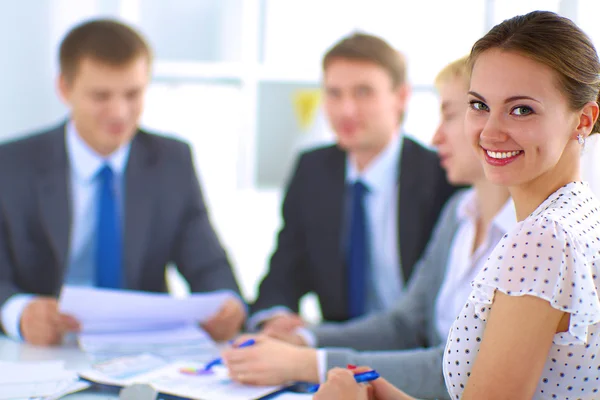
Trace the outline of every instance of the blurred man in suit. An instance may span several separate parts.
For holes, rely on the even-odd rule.
[[[60,47],[60,74],[58,84],[60,94],[70,110],[68,122],[0,147],[0,300],[2,329],[7,335],[40,345],[59,344],[65,333],[79,330],[78,320],[59,312],[56,298],[64,284],[91,285],[106,288],[122,288],[159,292],[166,290],[165,265],[173,261],[188,281],[193,292],[227,289],[240,293],[226,255],[211,225],[195,171],[189,146],[185,143],[146,132],[138,127],[151,69],[151,50],[142,37],[130,27],[111,20],[94,20],[75,27],[64,39]],[[203,326],[217,340],[229,339],[245,321],[245,305],[237,299],[226,303],[218,314]]]
[[[323,60],[324,79],[323,84],[324,108],[337,138],[337,144],[304,153],[300,157],[288,187],[283,206],[283,225],[267,274],[260,285],[258,298],[252,307],[253,316],[249,319],[249,328],[262,327],[267,330],[289,330],[303,324],[297,315],[299,299],[310,291],[318,295],[324,319],[330,321],[342,321],[375,311],[389,308],[399,300],[411,275],[416,261],[420,258],[444,203],[455,190],[447,181],[436,154],[403,135],[400,127],[409,97],[405,63],[402,55],[379,37],[358,33],[342,39],[327,52]]]

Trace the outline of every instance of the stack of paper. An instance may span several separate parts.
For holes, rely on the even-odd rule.
[[[167,360],[173,361],[182,359],[205,362],[207,360],[218,357],[219,349],[209,336],[197,326],[187,326],[158,329],[149,331],[107,333],[84,333],[79,335],[79,346],[87,353],[93,356],[96,361],[110,359],[123,356],[150,353],[157,355]]]
[[[31,398],[52,398],[55,396],[63,396],[67,394],[87,388],[89,384],[78,381],[78,377],[74,372],[65,370],[63,361],[46,361],[44,362],[0,362],[0,399]]]

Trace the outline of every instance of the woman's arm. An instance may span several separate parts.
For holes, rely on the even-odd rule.
[[[515,400],[532,398],[538,384],[556,332],[564,313],[554,308],[545,300],[531,296],[512,297],[496,290],[493,304],[488,319],[483,339],[462,399],[467,400],[484,398],[488,400],[507,399]]]

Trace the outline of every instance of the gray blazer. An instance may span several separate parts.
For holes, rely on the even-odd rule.
[[[340,324],[329,323],[313,328],[318,347],[326,347],[327,370],[336,367],[344,367],[348,364],[370,366],[395,385],[414,397],[430,399],[434,398],[445,399],[449,398],[445,385],[442,368],[442,361],[446,338],[439,337],[435,324],[435,302],[445,276],[446,265],[454,237],[458,228],[457,214],[456,210],[464,191],[459,191],[447,202],[423,257],[417,263],[406,293],[393,309]],[[327,348],[333,346],[339,348]]]
[[[133,139],[125,172],[124,213],[124,263],[126,288],[157,292],[166,291],[164,275],[166,264],[173,262],[188,281],[193,292],[229,289],[240,292],[225,252],[212,228],[194,167],[190,147],[185,143],[139,130]],[[23,293],[57,296],[62,286],[66,270],[71,222],[70,168],[65,145],[65,124],[52,129],[0,146],[0,307],[12,294]]]

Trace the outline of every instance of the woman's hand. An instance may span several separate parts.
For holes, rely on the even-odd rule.
[[[353,370],[337,368],[329,371],[327,381],[321,385],[314,398],[316,400],[415,400],[415,399],[396,388],[384,379],[379,378],[366,384],[360,384],[355,382],[354,375],[369,371],[369,367],[360,367]]]

